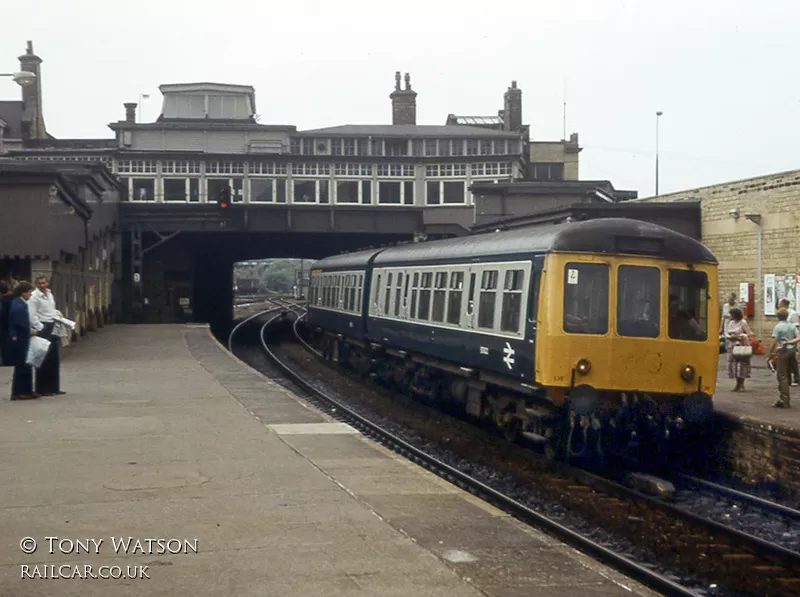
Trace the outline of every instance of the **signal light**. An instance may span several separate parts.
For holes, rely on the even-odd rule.
[[[222,210],[226,209],[230,206],[231,194],[231,190],[229,184],[220,189],[217,199],[218,208]]]

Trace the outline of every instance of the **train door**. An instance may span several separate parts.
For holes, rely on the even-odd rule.
[[[466,317],[465,328],[474,329],[475,325],[475,292],[477,272],[470,268],[468,271],[469,280],[466,307]]]
[[[538,313],[540,290],[542,275],[544,267],[544,255],[534,257],[531,273],[531,282],[528,309],[527,323],[528,327],[526,333],[532,346],[532,354],[533,361],[535,364],[535,357],[538,322]]]

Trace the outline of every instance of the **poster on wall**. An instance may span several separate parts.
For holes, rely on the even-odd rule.
[[[775,298],[774,303],[776,308],[779,301],[785,297],[786,286],[785,288],[785,275],[775,275]]]
[[[739,284],[739,300],[738,298],[740,304],[747,303],[749,299],[749,285],[746,281]]]
[[[775,315],[775,306],[776,302],[775,295],[775,274],[768,274],[764,276],[764,315]]]
[[[789,300],[790,304],[790,308],[795,308],[796,300],[796,274],[787,274],[785,277],[785,284],[786,288],[785,297]]]

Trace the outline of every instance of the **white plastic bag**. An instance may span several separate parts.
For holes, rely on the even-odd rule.
[[[41,367],[50,347],[50,341],[49,341],[38,336],[32,336],[30,340],[29,347],[26,359],[26,364],[31,365],[37,368]]]

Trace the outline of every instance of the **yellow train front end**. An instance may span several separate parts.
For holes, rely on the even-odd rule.
[[[570,411],[569,425],[586,437],[589,429],[617,444],[634,436],[643,437],[642,427],[648,427],[647,435],[667,435],[676,426],[705,420],[712,410],[712,397],[716,386],[718,351],[717,267],[715,263],[675,261],[645,256],[575,253],[550,253],[547,258],[541,286],[536,337],[535,374],[537,383],[546,388],[552,401]]]

